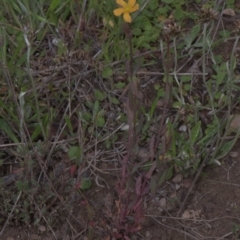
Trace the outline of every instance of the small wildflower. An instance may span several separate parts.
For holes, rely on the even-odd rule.
[[[116,0],[117,4],[121,6],[121,7],[114,10],[113,12],[115,16],[119,16],[123,14],[123,18],[125,22],[131,23],[132,21],[132,17],[131,19],[130,13],[132,13],[138,10],[139,8],[139,4],[136,4],[136,0],[128,0],[128,2],[126,2],[123,0]]]

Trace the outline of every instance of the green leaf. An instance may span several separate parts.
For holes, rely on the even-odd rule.
[[[218,133],[218,129],[217,125],[212,125],[212,126],[211,128],[209,124],[208,127],[205,131],[205,136],[197,143],[199,144],[203,143],[207,140],[215,135],[216,135],[217,131]]]
[[[186,36],[185,40],[186,42],[186,49],[189,49],[191,46],[193,42],[198,35],[200,31],[201,27],[201,25],[199,24],[195,26],[194,26],[191,31],[190,35]],[[201,44],[202,46],[202,43]],[[196,44],[195,45],[196,47]]]
[[[81,184],[80,189],[85,190],[90,188],[92,184],[91,180],[88,178],[84,178],[81,180]]]
[[[56,46],[57,44],[57,54],[58,56],[62,56],[67,53],[67,47],[63,41],[62,40],[58,40]]]
[[[126,85],[127,84],[123,82],[119,82],[114,85],[117,89],[121,89],[125,87]]]
[[[94,90],[94,95],[96,99],[96,100],[101,101],[102,101],[106,98],[106,94],[103,92],[97,89]]]
[[[176,109],[180,109],[182,107],[182,103],[180,102],[174,102],[172,106],[172,107]]]
[[[91,122],[92,116],[93,115],[89,112],[85,112],[81,113],[80,117],[82,121],[84,121],[88,123]]]
[[[189,91],[191,88],[192,87],[191,84],[185,84],[184,86],[184,90],[187,91]]]
[[[110,99],[111,103],[115,104],[119,104],[119,103],[118,99],[114,97],[110,97]]]
[[[6,63],[7,47],[7,35],[5,29],[6,28],[2,28],[1,27],[0,32],[1,46],[2,44],[0,51],[0,58],[3,62],[4,64]]]
[[[99,110],[99,101],[95,101],[95,103],[93,107],[92,121],[94,124],[97,117]]]
[[[73,134],[73,130],[71,121],[69,117],[67,116],[65,116],[65,120],[67,125],[70,132],[70,134],[74,135]]]
[[[185,167],[186,163],[178,159],[176,160],[174,160],[175,165],[181,167]]]
[[[49,8],[50,11],[54,11],[58,5],[59,5],[61,0],[52,0],[51,3],[51,4]]]
[[[112,76],[113,75],[113,71],[112,68],[108,67],[107,67],[103,69],[102,73],[102,77],[104,78],[108,78]]]
[[[19,141],[17,137],[13,131],[12,130],[12,129],[6,121],[2,119],[0,119],[0,128],[13,142],[18,143]]]
[[[172,139],[172,141],[171,146],[169,151],[172,157],[173,156],[175,157],[177,154],[177,149],[176,145],[177,147],[176,140],[176,132],[174,130],[173,124],[169,121],[167,124],[167,133]]]
[[[68,151],[68,156],[70,160],[76,160],[76,162],[79,162],[80,161],[82,152],[80,146],[71,146]]]
[[[158,184],[159,186],[167,180],[170,180],[172,178],[173,174],[173,166],[169,167],[168,169],[164,170],[164,171],[161,175],[160,180],[159,178]]]
[[[197,16],[199,15],[194,12],[188,12],[187,17],[193,20],[196,20],[200,17]],[[194,0],[196,1],[198,0],[196,0]],[[199,0],[200,1],[202,0]]]
[[[235,1],[236,0],[226,0],[226,4],[229,5],[234,5]]]
[[[87,101],[86,103],[85,101],[85,105],[89,108],[92,109],[94,105],[95,104],[91,101]]]
[[[41,134],[42,130],[39,124],[35,125],[35,127],[33,133],[31,135],[31,140],[33,141]]]
[[[187,82],[191,82],[192,78],[193,77],[188,75],[184,76],[185,75],[181,76],[181,80],[183,83]]]
[[[103,127],[105,124],[105,119],[103,117],[99,117],[98,116],[97,121],[96,123],[98,127]]]
[[[159,8],[156,10],[156,14],[159,16],[167,16],[167,13],[170,12],[168,11],[172,9],[168,6],[163,7],[165,8]]]
[[[163,96],[164,92],[162,88],[161,87],[158,91],[157,96],[154,100],[151,106],[151,108],[149,114],[149,115],[150,120],[153,116],[155,110],[157,106],[158,101],[161,96]]]
[[[191,144],[194,144],[196,141],[198,139],[201,128],[201,121],[198,121],[197,123],[193,128],[191,132],[191,136],[190,138]]]
[[[145,31],[149,31],[152,30],[152,25],[150,21],[145,21],[142,26],[142,27]],[[149,34],[149,36],[150,36],[150,35]]]
[[[148,6],[152,12],[153,11],[156,9],[157,9],[158,5],[158,0],[152,0],[148,3]]]
[[[172,166],[167,169],[166,180],[170,180],[173,176],[173,166]]]
[[[56,12],[54,12],[49,9],[48,13],[47,14],[48,18],[48,22],[55,26],[57,25],[58,19],[57,15],[54,13]]]
[[[218,31],[218,35],[221,37],[225,38],[230,37],[231,34],[232,33],[227,30],[221,30],[223,31]]]
[[[220,159],[226,156],[231,150],[236,142],[236,139],[233,139],[233,140],[226,142],[221,148],[219,153],[218,153],[216,158],[219,159]]]
[[[159,90],[161,87],[159,83],[158,83],[154,85],[154,89],[157,90]]]
[[[148,36],[145,36],[143,35],[141,36],[136,39],[136,43],[137,47],[141,46],[142,44],[148,40]]]
[[[198,24],[192,28],[190,36],[191,36],[192,41],[194,41],[194,40],[198,35],[201,29],[201,24]]]
[[[223,83],[224,80],[227,74],[227,67],[225,62],[223,63],[222,63],[218,69],[217,73],[216,80],[218,86]]]
[[[20,180],[16,181],[16,186],[19,191],[26,191],[28,188],[28,182],[23,180]]]
[[[219,100],[222,94],[221,92],[216,92],[214,95],[214,99]]]
[[[177,21],[181,20],[181,18],[182,20],[185,14],[183,10],[181,8],[177,8],[174,13],[174,16]]]
[[[142,30],[139,28],[134,28],[132,31],[134,36],[138,36],[142,35]]]

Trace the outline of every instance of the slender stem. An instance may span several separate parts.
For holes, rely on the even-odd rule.
[[[171,95],[172,90],[172,86],[169,79],[170,65],[171,58],[170,51],[170,41],[169,36],[167,36],[165,37],[167,44],[167,52],[166,56],[167,60],[164,59],[164,54],[162,54],[163,58],[162,59],[164,66],[165,70],[165,74],[164,74],[166,79],[165,92],[164,100],[164,104],[162,116],[158,133],[157,138],[155,144],[154,152],[156,153],[158,146],[159,146],[160,138],[164,133],[165,131],[164,124],[165,116],[166,118],[167,109],[169,106],[172,99]],[[162,148],[161,153],[160,155],[164,155],[165,151],[165,148]]]
[[[129,151],[130,157],[133,153],[133,151],[136,140],[136,133],[137,113],[137,109],[138,101],[137,103],[138,88],[136,80],[133,77],[133,52],[132,37],[132,33],[129,24],[126,24],[125,33],[128,40],[130,52],[129,62],[128,60],[127,63],[126,67],[129,79],[129,90],[128,107],[128,111],[129,131],[129,143],[128,148],[129,146]]]

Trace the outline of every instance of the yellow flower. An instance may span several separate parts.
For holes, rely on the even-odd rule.
[[[127,4],[124,0],[116,0],[117,4],[118,4],[122,7],[114,10],[113,12],[115,16],[119,16],[123,14],[124,21],[130,23],[131,23],[132,19],[130,15],[130,13],[137,11],[139,8],[139,4],[136,4],[136,0],[128,0]]]

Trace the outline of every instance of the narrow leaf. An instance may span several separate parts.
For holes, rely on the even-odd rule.
[[[197,123],[193,128],[191,132],[190,143],[193,144],[195,143],[199,136],[199,135],[201,128],[201,121],[198,121]]]
[[[5,120],[1,119],[0,120],[0,128],[13,142],[18,143],[19,141],[17,137],[14,133],[11,128]]]

